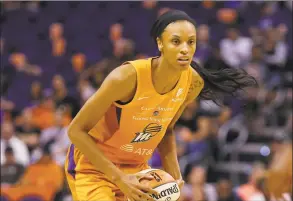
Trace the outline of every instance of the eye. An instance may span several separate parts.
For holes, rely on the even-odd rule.
[[[172,42],[174,45],[177,45],[181,42],[177,39],[173,39]]]
[[[190,40],[189,43],[189,45],[194,45],[195,44],[195,40]]]

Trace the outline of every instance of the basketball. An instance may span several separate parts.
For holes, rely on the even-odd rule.
[[[148,174],[146,175],[151,176],[155,178],[151,180],[144,179],[140,179],[140,183],[157,191],[159,194],[158,196],[154,195],[150,195],[152,197],[159,201],[175,201],[179,199],[180,195],[180,190],[178,185],[175,180],[171,175],[164,171],[159,169],[148,169],[146,170],[141,171],[138,173]]]

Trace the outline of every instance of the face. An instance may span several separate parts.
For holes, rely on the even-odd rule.
[[[50,26],[49,31],[50,38],[56,40],[54,39],[59,39],[63,34],[63,25],[59,23],[54,23]]]
[[[217,187],[220,199],[221,198],[228,198],[231,193],[231,183],[227,180],[220,180],[217,185]]]
[[[110,38],[113,42],[114,41],[121,39],[123,30],[123,26],[120,24],[115,24],[111,26],[110,29]]]
[[[178,21],[168,25],[165,29],[160,39],[157,39],[158,46],[163,58],[167,64],[179,70],[184,70],[189,67],[196,49],[196,30],[193,24],[187,21]]]
[[[9,140],[13,135],[14,130],[13,125],[9,122],[4,122],[3,124],[2,122],[1,129],[1,138],[6,139],[4,140]]]
[[[86,62],[86,59],[84,54],[80,53],[73,55],[72,58],[71,62],[73,66],[75,71],[78,72],[79,72],[83,69]]]
[[[54,82],[52,82],[53,86],[54,89],[58,90],[63,88],[64,86],[64,81],[62,77],[58,75],[54,76],[54,77],[52,81]]]
[[[198,28],[197,32],[198,36],[197,37],[199,41],[203,42],[207,42],[209,39],[209,27],[206,25],[200,25]]]
[[[31,91],[34,95],[35,94],[41,93],[42,88],[41,87],[41,83],[39,82],[33,82],[31,86]]]
[[[25,65],[26,61],[26,58],[24,54],[20,53],[15,53],[13,54],[12,54],[10,58],[10,62],[17,68],[19,68]]]
[[[232,28],[230,30],[229,28],[227,35],[228,33],[228,37],[232,40],[236,40],[238,37],[238,31],[236,29]]]

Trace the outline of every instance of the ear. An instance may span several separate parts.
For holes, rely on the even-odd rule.
[[[163,44],[160,38],[158,36],[157,39],[156,39],[159,51],[162,52],[163,46]]]

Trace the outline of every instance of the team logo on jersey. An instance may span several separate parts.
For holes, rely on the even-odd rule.
[[[134,134],[136,134],[136,136],[131,142],[131,143],[135,143],[144,142],[149,140],[162,130],[162,125],[160,125],[156,123],[151,123],[149,124],[144,128],[142,132],[138,132]]]

